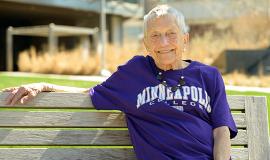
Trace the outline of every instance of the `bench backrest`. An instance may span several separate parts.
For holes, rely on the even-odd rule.
[[[110,159],[129,160],[136,159],[133,151],[125,121],[125,117],[123,113],[116,111],[97,111],[90,104],[88,94],[72,93],[42,93],[33,101],[27,105],[13,106],[4,106],[4,100],[8,93],[0,93],[0,160],[30,160],[34,159],[51,160],[84,160],[95,159],[99,160],[104,159],[108,160]],[[269,151],[268,123],[266,97],[242,96],[228,96],[228,101],[239,131],[238,136],[231,141],[232,145],[232,160],[270,160]]]

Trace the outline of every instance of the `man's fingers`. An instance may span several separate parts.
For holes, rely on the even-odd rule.
[[[21,97],[20,104],[25,104],[34,98],[34,97],[30,95],[26,95],[28,96],[24,96],[22,99]]]
[[[24,104],[28,102],[30,100],[34,98],[42,90],[39,90],[39,88],[33,85],[32,86],[28,85],[30,86],[25,85],[18,88],[19,87],[7,88],[3,90],[6,91],[11,91],[11,92],[6,98],[6,105],[15,105],[16,103],[20,104]]]
[[[11,102],[17,91],[18,90],[15,90],[10,93],[9,94],[6,98],[5,101],[7,106],[8,105],[11,103]]]
[[[10,88],[5,88],[0,91],[4,92],[11,92],[18,89],[18,87],[8,87]]]
[[[5,102],[6,100],[6,105],[15,105],[16,103],[20,104],[24,104],[28,102],[30,100],[34,98],[38,93],[42,91],[42,88],[43,86],[39,84],[39,85],[32,84],[30,85],[26,85],[19,87],[12,87],[4,89],[2,90],[5,92],[12,92],[6,97]]]
[[[10,105],[15,105],[17,102],[19,100],[24,96],[28,94],[27,92],[28,92],[24,87],[20,87],[13,97],[11,102]]]
[[[30,90],[26,93],[29,93],[27,95],[21,98],[20,103],[21,104],[25,104],[31,100],[36,96],[37,96],[38,92],[34,90]]]

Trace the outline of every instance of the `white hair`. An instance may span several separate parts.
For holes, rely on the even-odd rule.
[[[159,17],[161,16],[168,15],[174,17],[176,21],[176,23],[182,32],[184,34],[188,33],[189,28],[188,27],[185,22],[185,18],[183,14],[179,11],[174,8],[171,7],[167,5],[159,5],[157,6],[148,12],[149,13],[144,16],[144,22],[143,28],[145,37],[146,35],[147,26],[149,21]]]

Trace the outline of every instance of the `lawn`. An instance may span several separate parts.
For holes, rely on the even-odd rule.
[[[80,80],[76,80],[60,79],[47,78],[39,77],[17,77],[0,74],[0,90],[4,88],[9,87],[17,86],[30,83],[43,82],[51,83],[59,85],[64,85],[68,86],[81,87],[86,88],[91,87],[97,84],[97,82],[87,81]]]

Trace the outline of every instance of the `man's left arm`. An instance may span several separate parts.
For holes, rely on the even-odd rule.
[[[214,160],[229,160],[230,158],[231,147],[230,134],[229,128],[226,126],[223,126],[216,128],[213,130],[214,142],[214,150],[213,152],[214,156]]]

